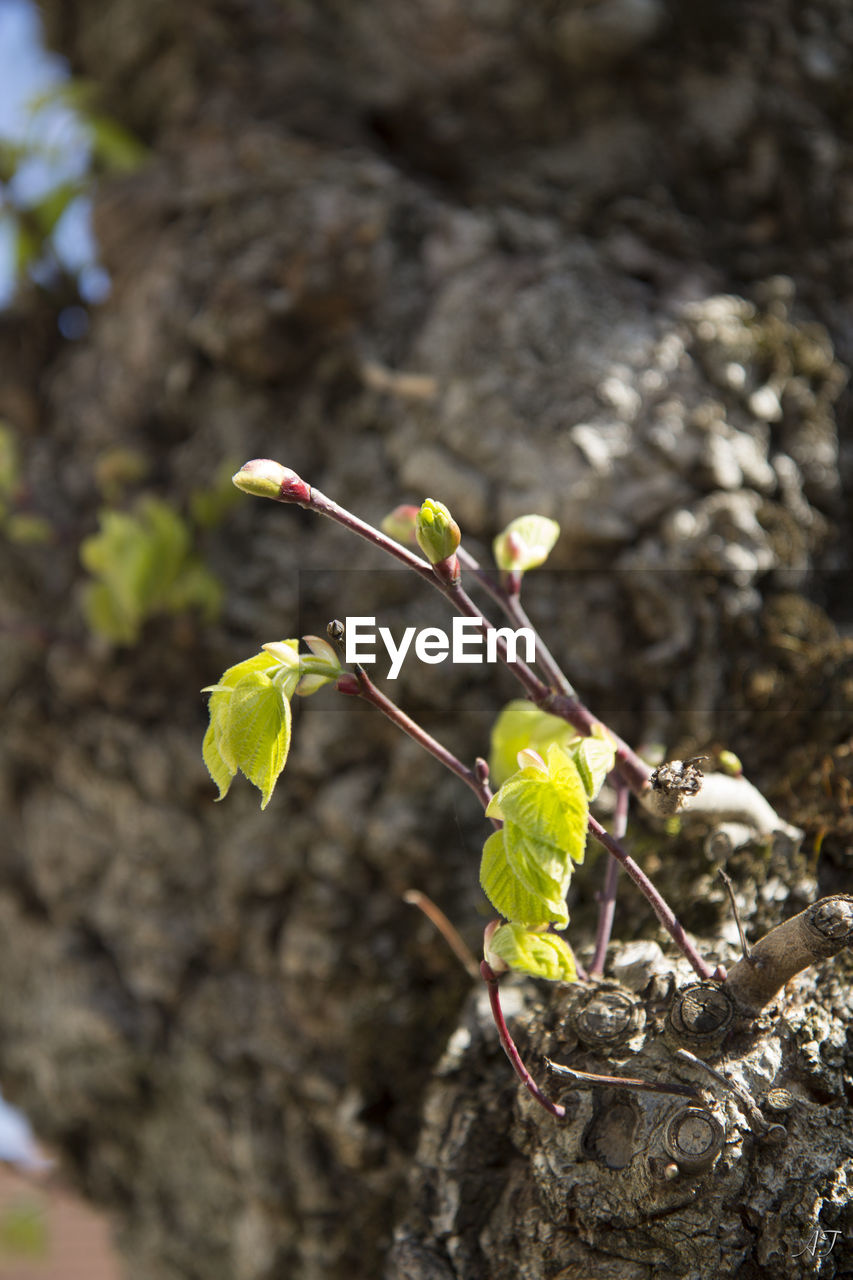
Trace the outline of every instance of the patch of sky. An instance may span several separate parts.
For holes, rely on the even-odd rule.
[[[0,0],[0,149],[13,158],[0,180],[0,308],[8,306],[14,295],[24,249],[22,226],[37,210],[49,210],[53,196],[60,211],[39,252],[34,253],[26,269],[40,283],[49,284],[58,266],[75,278],[82,301],[93,304],[102,301],[109,291],[109,276],[99,264],[91,224],[91,200],[84,190],[92,152],[90,129],[60,92],[70,79],[66,61],[43,48],[39,15],[31,0]]]

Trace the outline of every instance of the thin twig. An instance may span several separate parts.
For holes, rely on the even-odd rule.
[[[465,969],[469,976],[476,980],[480,977],[480,967],[475,957],[462,938],[458,931],[445,914],[427,895],[417,890],[408,890],[403,895],[403,901],[420,909],[438,931]]]
[[[293,472],[267,460],[256,460],[243,467],[243,473],[272,466],[283,478],[278,493],[265,490],[263,495],[287,504],[294,503],[328,517],[390,555],[433,585],[463,614],[480,620],[484,631],[495,630],[494,626],[457,583],[444,580],[427,561],[335,502],[317,489],[309,485]],[[535,704],[570,723],[587,737],[599,722],[573,695],[549,687],[520,659],[509,663],[506,645],[502,637],[498,637],[497,652],[499,658],[517,678]],[[616,748],[617,766],[631,789],[639,796],[649,789],[649,767],[618,735],[611,734]],[[495,592],[500,589],[491,585],[486,588],[501,603]],[[487,579],[483,576],[479,579],[486,585]]]
[[[751,962],[751,951],[740,916],[731,879],[723,869],[719,867],[718,874],[726,889],[739,934],[743,958],[747,963]]]
[[[457,551],[457,556],[462,567],[473,575],[516,627],[527,627],[534,629],[517,593],[509,592],[498,579],[481,568],[477,561],[461,545]],[[549,683],[568,696],[574,696],[575,692],[569,681],[537,631],[536,636],[536,661],[545,675]]]
[[[563,1118],[566,1113],[565,1108],[547,1097],[533,1079],[523,1062],[511,1036],[504,1018],[500,1001],[498,979],[485,959],[480,966],[480,972],[487,985],[491,1009],[502,1046],[519,1079],[528,1091],[543,1108],[557,1118]]]
[[[471,769],[413,720],[375,686],[362,667],[356,665],[352,685],[347,678],[349,673],[345,673],[337,682],[338,691],[359,696],[382,712],[385,716],[459,778],[473,791],[485,809],[494,794],[479,768]],[[499,828],[500,823],[495,820],[494,825]]]
[[[683,1047],[676,1051],[680,1057],[703,1070],[738,1098],[745,1110],[751,1127],[761,1134],[766,1135],[772,1131],[785,1131],[782,1127],[767,1120],[754,1100],[742,1086]]]
[[[480,761],[471,770],[375,687],[362,668],[357,666],[354,675],[345,672],[337,681],[339,691],[361,697],[379,710],[392,722],[465,783],[476,795],[485,809],[493,795]],[[701,979],[725,979],[725,970],[719,966],[715,969],[702,959],[671,909],[640,868],[616,840],[589,814],[588,830],[624,867],[650,903],[658,918]],[[492,824],[497,830],[501,825],[500,820],[492,818]]]
[[[612,930],[620,865],[615,857],[608,856],[603,890],[599,896],[599,913],[594,954],[589,971],[590,976],[603,976],[606,953]],[[614,779],[616,787],[616,805],[613,822],[613,836],[620,841],[626,834],[629,798],[629,790],[622,779]]]
[[[686,1096],[698,1100],[700,1096],[695,1089],[687,1085],[650,1081],[638,1078],[603,1075],[581,1071],[566,1065],[556,1063],[546,1057],[545,1061],[550,1070],[557,1074],[571,1078],[579,1083],[593,1086],[620,1087],[649,1092]]]
[[[650,903],[659,921],[668,932],[700,978],[704,980],[725,980],[726,974],[722,966],[713,967],[704,961],[670,908],[639,866],[591,814],[588,818],[588,830],[625,868],[629,875]]]

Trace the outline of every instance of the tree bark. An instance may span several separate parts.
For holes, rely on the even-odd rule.
[[[144,478],[124,483],[124,502],[151,490],[180,505],[250,457],[274,457],[374,523],[399,502],[431,496],[448,504],[478,560],[510,517],[538,510],[564,527],[551,570],[530,578],[528,608],[591,708],[634,746],[664,741],[672,758],[730,746],[785,820],[807,832],[799,854],[737,849],[727,864],[752,941],[823,895],[850,891],[849,437],[844,363],[851,361],[850,142],[845,127],[853,22],[845,3],[777,4],[379,2],[42,0],[47,39],[98,89],[102,108],[149,145],[145,167],[98,183],[95,229],[114,289],[81,342],[60,342],[51,298],[29,292],[0,321],[0,413],[17,432],[30,508],[51,521],[53,544],[25,549],[1,542],[4,856],[0,862],[0,1081],[60,1149],[81,1186],[115,1215],[131,1280],[510,1276],[795,1275],[810,1230],[841,1231],[820,1275],[852,1269],[849,1011],[852,970],[845,955],[808,972],[712,1063],[758,1096],[782,1084],[795,1096],[784,1145],[768,1147],[736,1096],[664,1041],[667,979],[639,987],[648,1025],[629,1056],[579,1051],[571,1065],[616,1074],[670,1073],[695,1084],[726,1137],[712,1170],[655,1179],[669,1116],[683,1101],[573,1089],[571,1122],[557,1126],[523,1097],[459,965],[401,898],[410,887],[430,893],[476,947],[483,925],[476,870],[486,829],[473,798],[364,707],[322,692],[300,707],[289,766],[265,814],[245,786],[217,807],[199,755],[206,714],[198,690],[267,640],[320,632],[331,617],[380,611],[389,624],[447,622],[443,611],[336,530],[274,505],[241,500],[198,543],[227,592],[220,622],[153,618],[136,647],[110,650],[81,622],[79,541],[95,529],[105,482],[132,454]],[[393,696],[468,761],[482,753],[511,682],[478,669],[409,667]],[[708,949],[727,959],[729,904],[695,835],[667,835],[638,819],[631,848]],[[518,989],[515,1027],[534,1068],[570,1047],[561,1027],[587,990]],[[573,946],[591,944],[602,864],[590,857],[571,905]],[[616,937],[658,937],[646,906],[620,887]]]

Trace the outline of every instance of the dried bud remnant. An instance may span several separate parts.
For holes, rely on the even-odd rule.
[[[701,788],[704,775],[697,763],[704,757],[699,757],[687,761],[673,760],[661,765],[652,772],[650,780],[655,810],[662,816],[670,816],[676,813],[688,799],[697,794]]]

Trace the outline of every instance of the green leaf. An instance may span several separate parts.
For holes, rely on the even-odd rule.
[[[99,582],[85,594],[86,619],[93,630],[116,643],[134,644],[146,619],[159,613],[179,613],[197,607],[209,622],[216,616],[223,595],[218,581],[192,552],[190,527],[169,504],[148,496],[139,502],[134,513],[101,510],[99,533],[84,540],[80,550],[81,563]]]
[[[565,902],[565,890],[554,892],[549,888],[547,893],[535,892],[519,875],[510,863],[507,848],[504,828],[493,833],[485,843],[481,861],[480,882],[484,892],[498,912],[507,919],[533,924],[553,924],[563,929],[568,923],[568,913]]]
[[[548,747],[545,770],[532,767],[521,769],[501,787],[495,798],[504,819],[517,825],[528,839],[539,845],[552,845],[562,850],[575,862],[583,862],[588,811],[586,791],[575,761],[555,744]]]
[[[224,799],[239,769],[262,791],[262,807],[266,806],[277,778],[284,767],[290,738],[290,708],[286,693],[273,682],[273,675],[281,669],[281,659],[274,653],[263,651],[225,670],[216,685],[208,687],[210,723],[203,742],[203,759],[219,791],[218,800]],[[257,722],[256,728],[263,740],[257,753],[247,739],[248,727],[254,716]],[[298,649],[298,640],[287,640],[281,644],[294,652]],[[266,691],[268,686],[281,703],[278,713],[274,701]],[[235,703],[235,693],[242,689]]]
[[[33,230],[19,221],[15,229],[14,246],[14,259],[15,271],[18,276],[22,276],[39,258],[43,249],[43,242]]]
[[[0,420],[0,494],[4,497],[11,497],[18,484],[20,477],[20,469],[16,436],[11,426],[4,421]]]
[[[231,696],[228,715],[227,744],[231,757],[244,774],[262,793],[262,810],[268,803],[278,778],[284,767],[289,749],[291,732],[291,713],[289,701],[268,676],[261,672],[252,672],[243,678],[235,687]]]
[[[541,932],[525,929],[523,925],[512,922],[500,926],[490,937],[486,957],[488,963],[490,955],[496,956],[511,968],[552,981],[573,982],[577,980],[577,971],[573,953],[565,941],[550,932]]]
[[[0,1256],[38,1260],[45,1259],[49,1246],[46,1204],[41,1197],[37,1199],[27,1197],[5,1205],[0,1221]]]
[[[503,708],[492,730],[490,753],[490,771],[494,784],[499,786],[518,770],[517,757],[519,751],[531,747],[544,756],[549,745],[554,742],[565,747],[576,738],[576,731],[564,720],[541,710],[528,700],[514,700]]]
[[[521,768],[500,789],[488,805],[487,816],[502,818],[504,826],[484,843],[480,878],[485,894],[500,913],[509,920],[534,925],[552,923],[561,929],[569,922],[565,901],[574,863],[583,861],[586,840],[588,805],[585,787],[574,760],[553,743],[541,765]]]
[[[220,744],[223,738],[223,724],[215,723],[211,712],[211,721],[206,732],[203,742],[202,753],[204,762],[213,780],[219,791],[218,800],[224,799],[228,792],[232,781],[237,771],[224,757],[220,749]]]
[[[613,768],[616,756],[615,745],[604,727],[599,724],[594,727],[591,737],[581,738],[569,749],[580,774],[589,800],[595,800],[608,774]]]
[[[539,566],[545,562],[560,533],[559,524],[546,517],[532,514],[516,518],[494,539],[493,550],[495,561],[501,570],[523,572]]]

